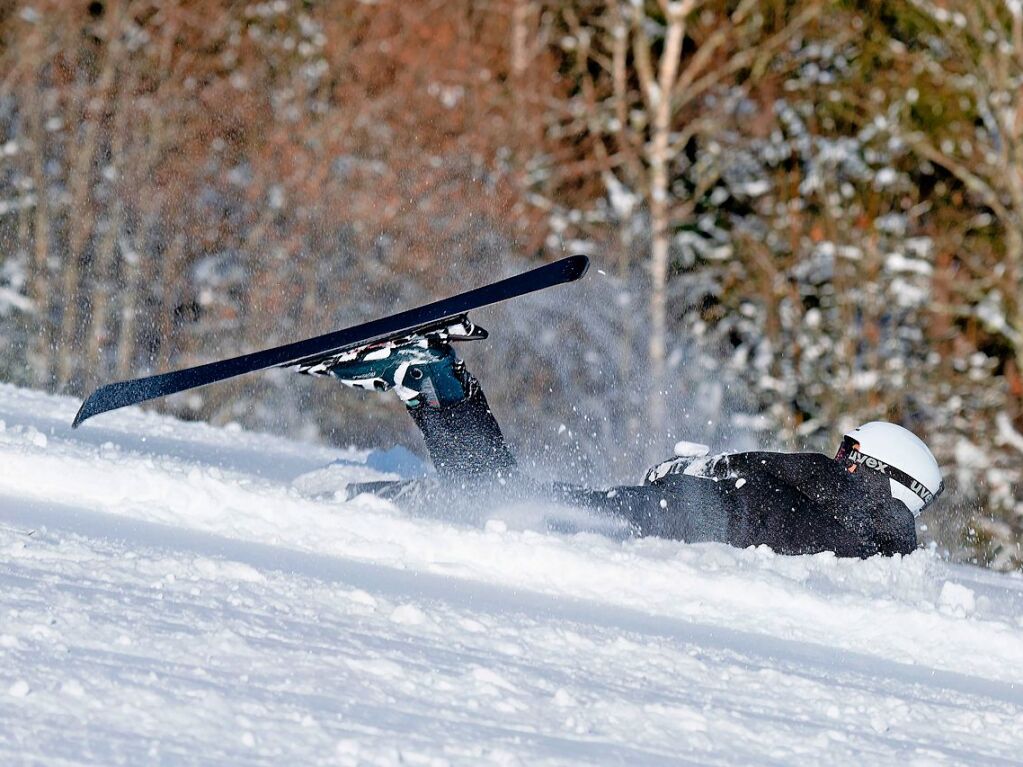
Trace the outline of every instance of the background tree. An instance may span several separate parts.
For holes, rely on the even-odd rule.
[[[1019,539],[1023,530],[1022,473],[1023,383],[1019,374],[1023,366],[1023,11],[1018,2],[956,2],[940,4],[916,0],[902,14],[887,19],[893,66],[906,72],[909,88],[890,91],[887,109],[898,117],[901,138],[909,145],[940,186],[937,193],[960,203],[967,211],[941,225],[948,249],[940,277],[942,289],[939,324],[946,335],[942,378],[957,378],[963,371],[975,371],[984,382],[964,381],[959,392],[985,389],[986,406],[977,406],[975,396],[964,402],[972,406],[958,419],[972,422],[959,435],[954,457],[964,484],[980,490],[971,494],[974,510],[966,534],[999,563],[1021,562]]]
[[[701,162],[706,145],[734,122],[729,106],[758,88],[768,71],[776,75],[784,66],[782,52],[820,12],[820,4],[810,2],[790,12],[787,8],[748,2],[733,3],[685,0],[681,2],[631,3],[607,2],[557,5],[566,33],[560,44],[577,88],[556,128],[556,137],[585,142],[595,163],[560,170],[561,184],[578,183],[583,173],[603,182],[613,213],[626,220],[641,215],[649,224],[647,351],[647,424],[666,423],[665,377],[668,354],[668,279],[673,264],[671,241],[694,229],[698,207],[720,178],[721,164]],[[634,249],[632,220],[621,224],[620,272],[624,271]],[[564,187],[557,187],[551,196],[560,196]]]

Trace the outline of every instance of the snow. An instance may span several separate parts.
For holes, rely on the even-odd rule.
[[[830,555],[780,557],[767,550],[619,538],[590,529],[562,535],[545,529],[554,509],[493,508],[454,518],[447,510],[416,516],[365,494],[347,502],[293,482],[328,464],[336,484],[403,473],[369,450],[336,450],[165,418],[131,409],[98,417],[74,432],[68,427],[78,402],[0,385],[0,763],[121,764],[156,763],[247,764],[712,764],[1008,763],[1017,760],[1023,739],[1023,579],[945,563],[931,550],[903,558],[845,561]]]
[[[706,455],[711,451],[708,445],[686,441],[677,441],[674,446],[674,455],[678,457],[701,457]]]

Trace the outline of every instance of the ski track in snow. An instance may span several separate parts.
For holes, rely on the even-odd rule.
[[[245,432],[181,422],[132,409],[99,417],[72,432],[77,402],[0,384],[0,764],[501,764],[1019,764],[1023,750],[1023,579],[945,563],[926,550],[905,558],[844,561],[829,555],[779,558],[767,550],[649,540],[621,541],[592,532],[557,534],[543,530],[542,517],[558,510],[503,508],[477,510],[473,521],[416,517],[368,495],[349,502],[306,497],[292,485],[293,478],[336,460],[349,482],[386,477],[387,461],[367,451],[327,449]]]

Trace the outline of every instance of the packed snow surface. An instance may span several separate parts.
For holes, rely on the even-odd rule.
[[[0,764],[422,764],[1018,764],[1023,752],[1023,579],[945,563],[929,550],[904,558],[846,561],[827,555],[782,558],[766,550],[626,539],[574,512],[575,533],[551,532],[549,523],[569,510],[514,507],[443,511],[420,517],[365,494],[347,502],[328,488],[387,476],[399,465],[394,455],[326,449],[235,429],[183,423],[133,409],[97,417],[73,432],[69,427],[78,402],[0,385]]]

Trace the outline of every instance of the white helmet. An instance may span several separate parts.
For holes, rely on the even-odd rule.
[[[915,516],[931,504],[944,488],[938,463],[923,441],[903,427],[888,422],[870,422],[846,433],[835,459],[847,465],[850,471],[856,471],[862,466],[890,477],[892,496],[904,502]]]

